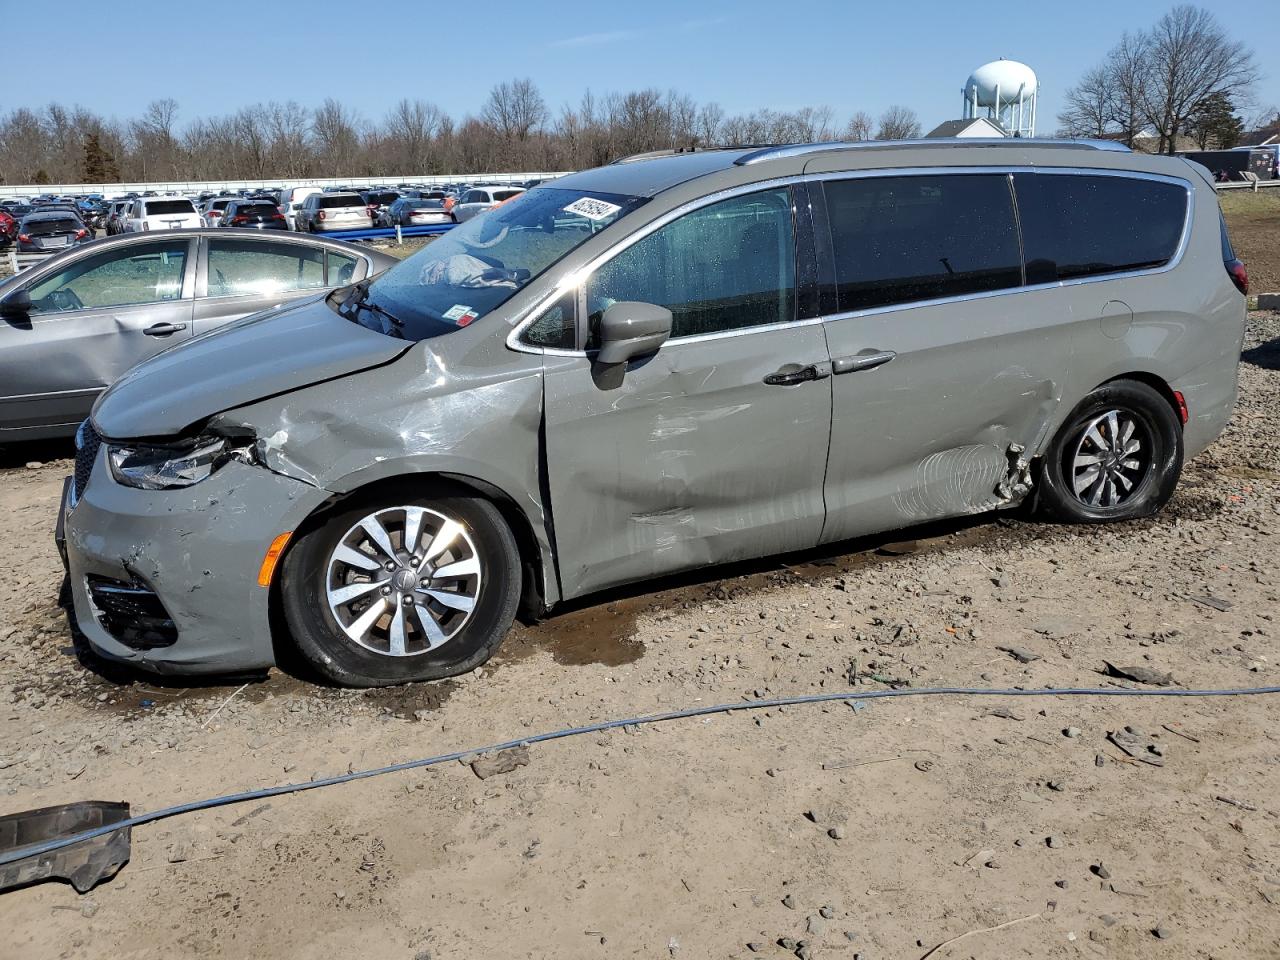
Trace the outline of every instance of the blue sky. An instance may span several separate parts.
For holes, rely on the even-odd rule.
[[[742,0],[700,3],[654,0],[623,4],[599,2],[445,4],[386,0],[360,5],[330,0],[183,2],[68,0],[40,4],[3,0],[5,36],[54,36],[64,62],[82,63],[84,69],[16,73],[9,79],[0,108],[40,105],[55,100],[122,117],[138,113],[151,98],[172,97],[180,104],[180,120],[233,110],[249,102],[293,99],[311,107],[332,94],[368,117],[380,117],[400,97],[430,99],[454,115],[477,111],[494,81],[531,76],[555,113],[589,86],[596,93],[645,87],[676,88],[701,102],[715,100],[730,114],[763,107],[783,109],[829,104],[840,122],[858,108],[875,114],[894,102],[915,108],[927,128],[961,113],[961,87],[972,68],[1001,56],[1030,63],[1041,79],[1040,132],[1052,132],[1063,92],[1118,39],[1122,31],[1147,26],[1170,4],[1105,0],[997,5],[925,0],[825,3]],[[1280,16],[1264,14],[1267,5],[1205,1],[1230,32],[1252,45],[1266,75],[1257,88],[1258,105],[1280,104],[1280,68],[1262,54],[1280,49]]]

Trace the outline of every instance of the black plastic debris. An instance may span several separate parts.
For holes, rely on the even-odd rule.
[[[130,827],[123,827],[110,833],[44,854],[37,854],[0,866],[0,892],[51,879],[67,880],[78,893],[86,893],[101,882],[115,875],[130,858]],[[129,806],[126,802],[83,801],[32,810],[0,817],[0,854],[129,819]]]

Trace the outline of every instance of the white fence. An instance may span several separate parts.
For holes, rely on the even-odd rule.
[[[6,252],[2,262],[7,267],[10,274],[15,274],[32,266],[60,251],[19,253],[14,245]]]
[[[0,199],[7,197],[28,197],[47,194],[60,195],[100,194],[107,197],[150,191],[162,194],[174,193],[181,194],[247,189],[277,189],[285,187],[380,186],[395,186],[401,183],[419,183],[433,185],[462,182],[471,183],[490,181],[521,182],[533,179],[548,179],[562,176],[565,172],[496,172],[449,175],[425,175],[409,174],[385,177],[354,176],[333,178],[275,178],[254,180],[123,183],[76,183],[0,185]]]
[[[1215,190],[1249,189],[1256,193],[1260,189],[1280,187],[1280,179],[1274,179],[1272,180],[1235,181],[1215,183]]]

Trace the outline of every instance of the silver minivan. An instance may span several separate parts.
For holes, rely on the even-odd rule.
[[[146,362],[105,393],[82,429],[62,521],[75,618],[100,654],[163,673],[210,673],[265,668],[290,649],[333,683],[379,686],[472,670],[496,650],[520,606],[535,614],[571,598],[689,568],[796,550],[948,517],[1024,506],[1050,519],[1096,523],[1151,515],[1172,496],[1183,463],[1217,438],[1233,409],[1245,313],[1245,272],[1232,253],[1208,171],[1178,158],[1137,155],[1101,142],[1005,140],[806,145],[697,152],[614,164],[555,180],[460,226],[376,279],[243,320]]]

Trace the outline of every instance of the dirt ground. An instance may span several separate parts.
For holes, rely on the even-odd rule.
[[[982,930],[930,955],[936,958],[1230,958],[1280,956],[1280,699],[983,699],[940,696],[723,714],[533,746],[526,766],[483,780],[462,762],[182,817],[135,830],[131,863],[87,896],[54,882],[0,895],[0,956],[18,958],[516,958],[920,958],[947,939]],[[60,570],[50,537],[61,478],[70,468],[60,445],[9,452],[0,469],[0,550],[12,559],[0,581],[0,813],[83,799],[128,800],[136,810],[452,751],[593,721],[754,698],[861,688],[1134,686],[1102,674],[1106,662],[1170,672],[1180,688],[1278,685],[1276,615],[1280,551],[1280,314],[1251,315],[1240,406],[1224,438],[1187,466],[1177,495],[1159,518],[1100,529],[1051,526],[992,516],[909,531],[914,544],[854,543],[596,598],[536,626],[519,627],[494,663],[459,681],[366,693],[311,687],[277,671],[262,682],[191,687],[106,678],[78,661],[56,601]],[[1129,726],[1158,749],[1132,761],[1107,736]]]

